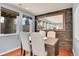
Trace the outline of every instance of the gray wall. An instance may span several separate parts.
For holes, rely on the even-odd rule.
[[[0,17],[1,15],[1,5],[0,7]],[[0,25],[0,34],[1,32],[1,23]]]
[[[8,35],[4,34],[6,35],[2,34],[4,35],[0,34],[0,54],[6,52],[10,50],[12,50],[16,48],[20,47],[20,43],[19,45],[20,41],[19,34],[22,29],[21,25],[20,21],[21,22],[22,17],[23,13],[24,15],[32,17],[33,21],[32,19],[33,22],[31,23],[30,32],[34,31],[34,15],[25,10],[22,9],[17,7],[18,6],[15,6],[11,4],[3,3],[5,4],[0,4],[1,7],[7,8],[14,11],[19,12],[19,17],[16,19],[18,19],[17,28],[16,27],[17,32],[13,34],[6,34]]]
[[[0,25],[0,34],[1,32],[1,23]]]
[[[79,56],[79,4],[74,4],[73,9],[73,47],[74,55]]]
[[[6,35],[0,36],[0,53],[3,53],[9,50],[11,50],[19,47],[20,49],[20,43],[19,45],[20,41],[19,43],[18,35],[14,34],[15,35],[11,34],[13,35]]]

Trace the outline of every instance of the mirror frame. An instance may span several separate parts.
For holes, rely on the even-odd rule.
[[[36,26],[35,31],[39,31],[41,29],[38,29],[38,18],[48,17],[53,16],[59,15],[63,15],[62,19],[63,23],[63,29],[58,29],[52,30],[54,29],[48,30],[43,30],[46,31],[65,31],[65,13],[64,12],[60,12],[58,13],[53,13],[41,15],[36,16],[35,19],[35,24],[36,22],[35,26],[35,28]]]

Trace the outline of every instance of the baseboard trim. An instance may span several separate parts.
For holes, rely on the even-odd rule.
[[[12,49],[8,51],[1,53],[0,52],[0,56],[10,53],[18,49],[20,49],[20,47],[19,47]]]
[[[72,50],[74,57],[75,55],[74,49],[73,48]]]

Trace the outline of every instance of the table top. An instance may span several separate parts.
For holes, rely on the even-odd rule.
[[[48,38],[44,41],[46,45],[47,44],[50,45],[55,45],[56,43],[59,39],[57,38]]]

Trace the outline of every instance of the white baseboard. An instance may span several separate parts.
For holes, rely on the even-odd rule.
[[[72,50],[74,57],[75,55],[74,49],[73,48]]]

